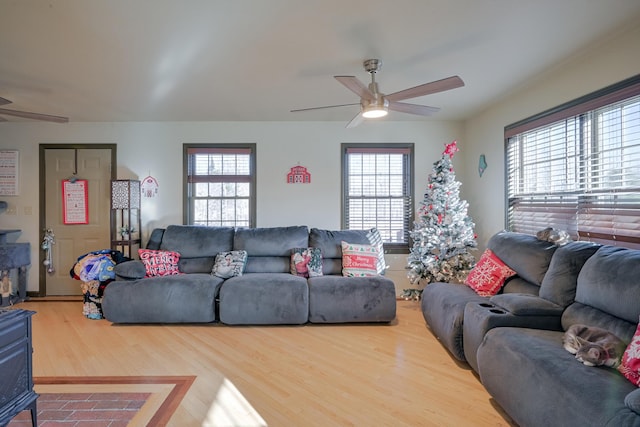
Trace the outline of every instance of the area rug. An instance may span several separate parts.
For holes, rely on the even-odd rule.
[[[38,419],[38,426],[42,427],[51,426],[68,427],[83,426],[106,427],[145,426],[162,426],[166,425],[196,377],[192,376],[117,376],[113,377],[34,377],[34,389],[40,396],[37,401]],[[9,427],[31,426],[30,411],[23,411],[8,424]]]

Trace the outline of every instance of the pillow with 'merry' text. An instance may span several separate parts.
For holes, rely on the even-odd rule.
[[[354,244],[343,241],[341,242],[342,252],[342,270],[343,276],[355,277],[372,276],[378,274],[377,268],[378,260],[378,251],[376,247],[371,245]]]

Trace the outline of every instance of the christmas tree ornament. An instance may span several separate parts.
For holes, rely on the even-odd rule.
[[[408,277],[412,284],[422,283],[443,282],[462,283],[475,264],[475,257],[469,252],[477,247],[474,224],[468,214],[468,203],[460,199],[459,190],[461,183],[456,180],[452,160],[458,149],[456,141],[446,145],[441,159],[434,163],[432,172],[429,176],[427,190],[421,203],[411,236],[413,241],[413,246],[407,261]]]

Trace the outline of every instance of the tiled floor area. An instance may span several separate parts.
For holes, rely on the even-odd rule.
[[[37,402],[38,416],[38,427],[126,427],[152,393],[52,393],[50,394],[41,394]],[[13,427],[31,426],[30,411],[24,411],[11,421],[8,426]]]

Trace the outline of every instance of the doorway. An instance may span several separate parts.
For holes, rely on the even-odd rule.
[[[110,181],[116,177],[116,166],[117,144],[40,144],[40,233],[42,242],[46,228],[54,233],[54,243],[52,247],[50,265],[44,266],[46,254],[45,250],[40,250],[39,290],[37,296],[81,295],[80,282],[71,278],[70,271],[79,256],[95,250],[110,248]],[[63,180],[86,180],[87,208],[86,223],[65,224],[63,190]]]

